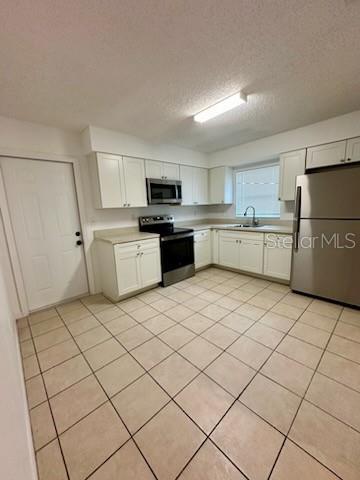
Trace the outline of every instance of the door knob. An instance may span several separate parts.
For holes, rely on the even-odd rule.
[[[77,240],[76,245],[80,246],[81,245],[84,243],[80,240]]]
[[[76,231],[78,232],[75,232],[75,234],[77,237],[81,236],[81,232],[80,231]]]

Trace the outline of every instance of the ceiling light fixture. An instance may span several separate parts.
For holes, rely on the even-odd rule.
[[[201,123],[205,122],[234,108],[238,106],[243,103],[246,103],[247,99],[246,95],[239,92],[235,94],[224,99],[213,105],[194,115],[194,121]]]

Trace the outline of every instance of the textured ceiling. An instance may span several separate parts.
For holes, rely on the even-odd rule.
[[[78,130],[89,124],[126,132],[154,142],[168,142],[208,152],[260,138],[355,110],[360,108],[360,1],[353,0],[66,0],[57,2],[53,0],[2,0],[0,7],[0,115]],[[190,115],[241,89],[248,94],[248,104],[204,124],[194,124]]]

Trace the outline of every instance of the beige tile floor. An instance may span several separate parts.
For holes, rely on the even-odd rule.
[[[40,480],[102,480],[193,479],[208,480],[245,479],[300,480],[360,479],[360,312],[292,293],[286,286],[210,267],[193,278],[164,289],[158,288],[114,305],[99,294],[35,314],[18,322],[18,327],[33,435]]]

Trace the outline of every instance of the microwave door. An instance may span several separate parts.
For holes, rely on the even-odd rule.
[[[147,183],[148,199],[149,204],[173,204],[179,203],[178,194],[178,187],[177,182],[165,180],[157,179],[147,179]]]

